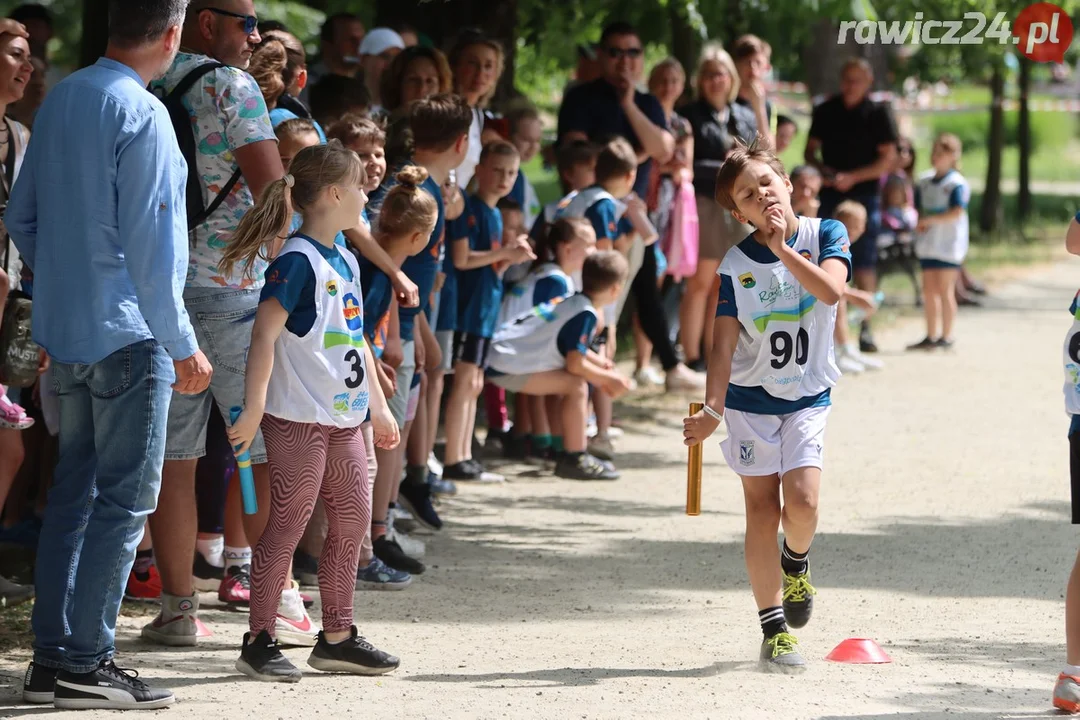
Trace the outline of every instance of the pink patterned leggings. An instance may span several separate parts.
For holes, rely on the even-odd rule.
[[[318,566],[323,630],[330,632],[348,630],[353,623],[353,598],[361,542],[370,524],[371,505],[365,446],[361,428],[339,428],[315,424],[293,422],[266,415],[262,423],[270,470],[271,504],[269,522],[254,551],[252,562],[249,627],[253,636],[263,630],[273,635],[278,603],[293,555],[312,514],[316,499],[322,497],[329,528]]]

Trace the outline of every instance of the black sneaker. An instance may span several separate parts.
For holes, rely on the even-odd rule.
[[[879,351],[878,347],[874,341],[872,334],[867,326],[864,324],[860,332],[859,343],[860,352],[867,353],[875,353]]]
[[[937,348],[939,341],[927,337],[917,343],[907,346],[907,350],[916,351],[932,350]]]
[[[442,522],[432,503],[432,488],[425,482],[418,483],[404,482],[400,486],[398,500],[416,519],[420,524],[432,530],[441,530]],[[444,474],[445,479],[450,479]]]
[[[319,633],[317,643],[307,661],[310,666],[323,672],[337,672],[361,675],[379,675],[391,672],[399,667],[400,661],[397,657],[375,648],[363,637],[358,635],[357,627],[352,626],[350,638],[336,644],[327,643],[323,632]]]
[[[252,641],[250,632],[244,634],[241,656],[235,663],[235,668],[240,672],[257,680],[268,682],[298,682],[303,674],[280,651],[280,646],[264,629]]]
[[[687,367],[692,371],[700,373],[707,372],[707,366],[706,362],[703,358],[699,358],[691,362],[686,363]]]
[[[193,578],[196,591],[208,592],[217,590],[219,585],[224,578],[224,568],[215,566],[209,563],[198,550],[196,551],[193,566]]]
[[[411,575],[418,575],[423,573],[426,569],[423,563],[407,555],[398,543],[384,535],[374,540],[372,544],[375,556],[387,565],[394,569],[405,572]]]
[[[312,587],[317,587],[319,583],[318,578],[318,559],[301,550],[297,549],[294,553],[293,558],[293,574],[296,581],[302,585]]]
[[[445,465],[443,472],[443,479],[450,480],[474,480],[478,479],[480,475],[480,471],[472,461],[464,461],[450,465]]]
[[[22,698],[24,702],[32,704],[53,704],[56,678],[58,670],[30,662],[24,677],[24,682]]]
[[[504,445],[503,454],[505,458],[513,460],[525,460],[528,454],[528,442],[526,436],[520,435],[512,432],[507,434],[504,440]]]
[[[555,472],[556,476],[565,479],[590,481],[595,480],[617,480],[620,476],[618,472],[611,468],[595,457],[587,453],[565,453],[556,464]]]
[[[427,479],[427,483],[431,488],[433,494],[438,495],[448,495],[452,496],[457,494],[457,485],[451,480],[445,479],[429,471]]]
[[[174,703],[175,697],[170,690],[151,688],[139,679],[136,671],[118,668],[111,659],[100,662],[97,669],[87,673],[72,673],[62,670],[57,673],[53,705],[58,709],[113,709],[117,710],[162,708]]]
[[[813,597],[817,592],[810,582],[810,573],[807,568],[806,572],[795,574],[783,573],[782,604],[787,625],[793,628],[802,628],[809,622],[813,609]]]
[[[935,344],[938,349],[949,350],[953,348],[955,341],[946,339],[942,337]]]

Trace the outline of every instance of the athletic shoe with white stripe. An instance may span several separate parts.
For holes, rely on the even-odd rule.
[[[103,660],[95,670],[87,673],[72,673],[62,670],[57,673],[53,705],[58,709],[108,709],[121,710],[162,708],[172,704],[175,700],[173,693],[164,689],[151,688],[138,678],[138,673],[132,670],[118,668],[112,660]]]
[[[317,635],[321,630],[311,619],[306,610],[298,589],[298,584],[294,582],[291,588],[282,592],[278,610],[275,620],[275,636],[277,643],[283,646],[292,646],[313,647],[317,641]]]

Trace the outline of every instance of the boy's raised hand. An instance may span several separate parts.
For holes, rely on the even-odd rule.
[[[765,234],[766,244],[775,255],[779,257],[786,239],[785,238],[787,227],[783,209],[779,205],[775,205],[766,211],[766,222],[765,227],[761,229]]]

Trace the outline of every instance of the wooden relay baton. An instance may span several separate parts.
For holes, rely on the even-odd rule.
[[[687,470],[687,491],[686,512],[687,516],[699,516],[701,511],[702,464],[703,458],[703,444],[699,443],[689,447]],[[705,406],[701,403],[691,403],[689,407],[689,414],[692,416],[702,411]]]

